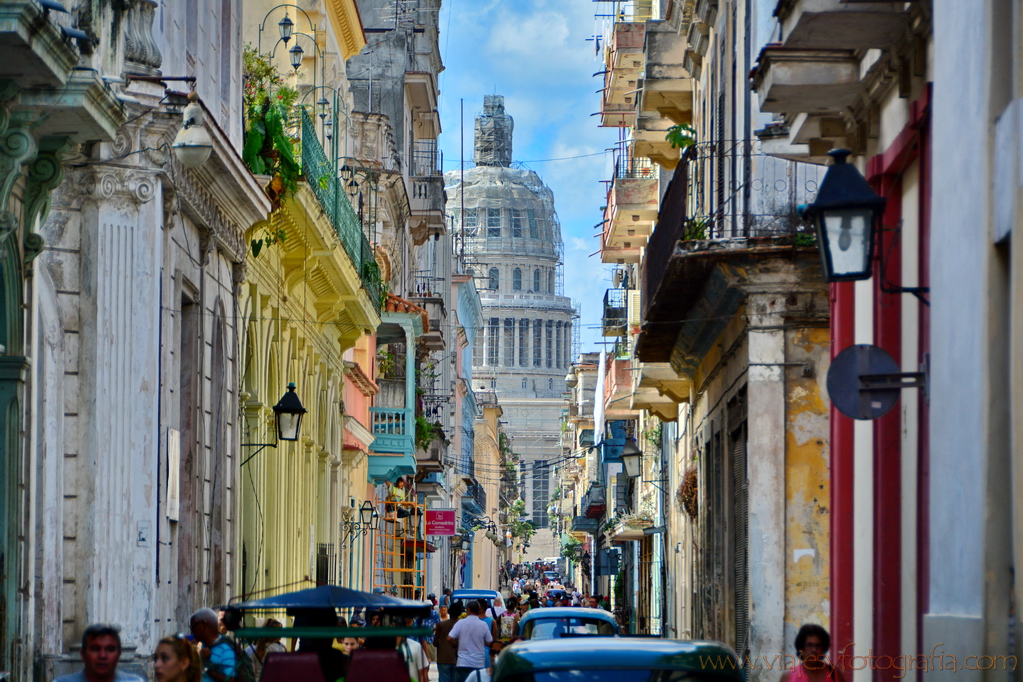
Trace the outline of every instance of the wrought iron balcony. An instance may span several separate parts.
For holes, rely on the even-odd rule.
[[[627,312],[626,289],[607,289],[604,298],[602,336],[621,336],[626,333],[627,325]]]
[[[575,533],[587,533],[594,534],[597,532],[599,525],[599,520],[595,518],[590,518],[577,516],[572,519],[570,528],[570,532]]]
[[[476,482],[467,487],[466,491],[462,498],[462,506],[463,510],[475,515],[484,515],[486,512],[486,492],[482,485]]]
[[[334,228],[346,253],[358,272],[364,287],[371,301],[378,304],[380,300],[380,273],[373,249],[353,208],[338,179],[336,166],[328,159],[317,137],[314,124],[304,107],[302,113],[302,170],[307,182]]]
[[[607,508],[605,487],[594,483],[590,487],[588,491],[583,497],[581,505],[581,510],[586,518],[594,519],[598,519],[605,513]]]

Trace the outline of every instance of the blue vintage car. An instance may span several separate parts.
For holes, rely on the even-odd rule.
[[[614,636],[618,634],[618,626],[612,614],[602,609],[575,607],[553,607],[529,610],[519,621],[519,635],[525,639],[553,639],[578,636]]]
[[[722,643],[622,637],[570,637],[561,639],[521,641],[505,649],[497,659],[492,682],[624,682],[743,682],[743,673],[735,654]]]

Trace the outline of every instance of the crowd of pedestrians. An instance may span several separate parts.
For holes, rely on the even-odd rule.
[[[430,664],[436,662],[440,682],[487,682],[497,652],[517,639],[520,618],[531,609],[556,606],[608,608],[607,600],[600,595],[589,595],[540,572],[516,571],[511,584],[512,595],[507,599],[454,601],[448,588],[439,600],[432,594],[428,597],[433,606],[428,617],[398,621],[386,617],[383,612],[355,609],[348,620],[338,617],[332,609],[315,610],[295,620],[294,626],[380,627],[385,625],[429,628],[433,634],[426,637],[385,637],[303,638],[291,643],[291,651],[315,653],[325,682],[344,682],[354,652],[359,649],[398,649],[407,665],[410,682],[428,682]],[[189,632],[161,638],[153,655],[153,671],[156,682],[247,682],[260,679],[268,655],[289,651],[279,637],[265,637],[243,647],[230,637],[223,613],[204,607],[190,617]],[[81,652],[83,671],[58,678],[55,682],[143,682],[141,677],[117,669],[122,647],[117,627],[95,623],[84,631]],[[259,625],[270,629],[284,627],[280,621],[269,617]]]

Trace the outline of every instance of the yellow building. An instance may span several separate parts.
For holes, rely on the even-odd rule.
[[[249,241],[273,234],[278,241],[249,256],[243,313],[247,331],[243,348],[242,408],[244,413],[243,444],[275,443],[273,407],[290,381],[307,409],[298,441],[255,450],[262,445],[243,446],[241,579],[246,595],[310,579],[337,583],[342,555],[340,529],[343,508],[367,499],[366,472],[345,471],[342,391],[346,367],[342,354],[379,325],[379,293],[375,280],[365,276],[373,259],[355,214],[343,193],[336,196],[339,207],[332,222],[323,206],[325,191],[302,182],[293,196],[283,201],[267,220],[249,229]],[[303,165],[313,171],[318,143],[312,121],[303,113]],[[367,459],[349,456],[349,468]]]
[[[500,481],[500,421],[503,411],[498,402],[496,392],[477,392],[477,401],[483,414],[474,423],[474,476],[476,483],[469,485],[463,499],[463,513],[469,509],[477,520],[496,523],[498,516]],[[499,570],[503,560],[504,536],[491,528],[479,527],[474,534],[472,549],[472,587],[482,589],[497,589],[499,585]],[[496,533],[497,541],[491,539]]]

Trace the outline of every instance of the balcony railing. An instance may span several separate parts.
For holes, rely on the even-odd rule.
[[[403,408],[382,408],[374,407],[369,409],[371,414],[371,430],[375,438],[370,447],[373,452],[411,455],[413,451],[415,423],[411,409]]]
[[[615,165],[614,177],[622,179],[651,178],[656,178],[656,171],[657,167],[653,162],[646,158],[621,158]]]
[[[599,520],[595,518],[590,518],[577,516],[573,518],[570,528],[570,531],[574,533],[589,533],[593,534],[597,532],[599,525]]]
[[[687,149],[687,154],[681,163],[687,166],[688,190],[684,208],[688,224],[681,239],[728,239],[779,236],[793,234],[801,223],[796,210],[798,205],[812,202],[826,170],[824,166],[781,159],[763,154],[759,142],[725,140],[718,142],[697,144]],[[667,198],[663,210],[669,210]]]
[[[463,507],[475,514],[485,514],[487,509],[486,502],[486,492],[482,485],[477,482],[468,486],[463,497]]]
[[[409,166],[410,174],[418,177],[439,176],[443,175],[443,153],[438,147],[436,139],[423,139],[415,141],[412,153],[412,161]]]
[[[302,111],[302,170],[308,185],[313,192],[328,218],[332,223],[345,251],[358,271],[363,285],[372,302],[379,303],[381,282],[373,248],[366,236],[358,217],[342,187],[336,173],[336,167],[328,158],[318,140],[314,124],[304,107]]]
[[[586,518],[596,519],[600,518],[605,512],[607,507],[605,487],[595,483],[590,486],[588,491],[583,497],[581,504],[581,510]]]
[[[608,289],[605,294],[604,301],[603,326],[603,336],[619,336],[625,334],[627,322],[627,316],[626,289]]]

